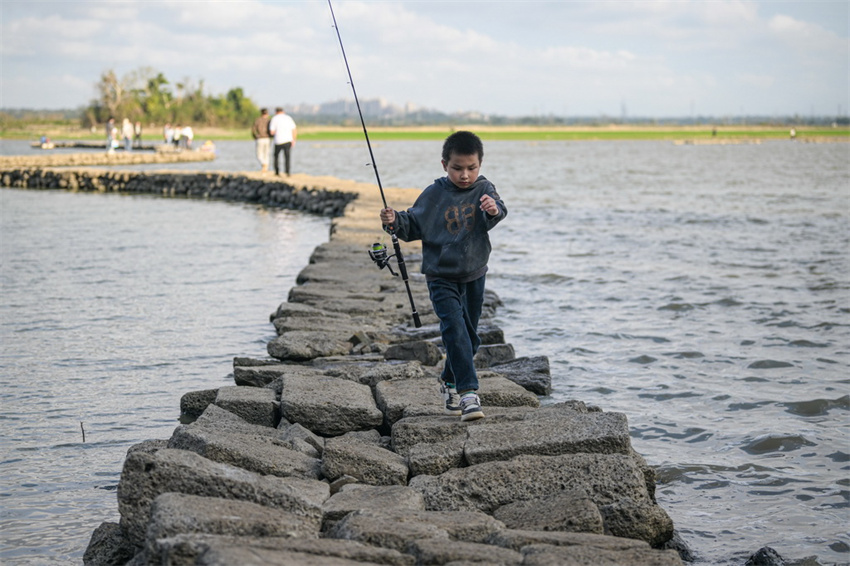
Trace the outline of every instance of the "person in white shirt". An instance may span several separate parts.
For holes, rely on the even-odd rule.
[[[290,159],[291,149],[295,144],[297,137],[297,129],[294,120],[284,112],[283,108],[277,107],[275,116],[271,120],[269,126],[269,132],[272,136],[274,140],[274,167],[276,175],[280,175],[279,158],[280,151],[284,152],[285,172],[288,177],[290,174]]]

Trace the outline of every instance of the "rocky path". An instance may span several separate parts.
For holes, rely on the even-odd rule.
[[[519,357],[492,320],[500,298],[488,293],[481,325],[483,345],[476,358],[486,418],[466,423],[442,414],[437,382],[442,356],[440,334],[418,267],[418,246],[403,244],[422,328],[413,328],[404,283],[373,264],[365,251],[381,234],[377,217],[382,202],[374,186],[326,178],[294,176],[284,183],[258,174],[209,178],[220,184],[247,187],[251,198],[289,188],[303,200],[345,194],[340,212],[332,222],[330,242],[317,247],[287,298],[269,317],[278,334],[268,345],[268,359],[235,358],[232,386],[184,394],[180,409],[188,423],[177,427],[170,438],[149,440],[129,449],[117,491],[120,523],[103,523],[93,534],[83,562],[88,565],[126,564],[271,565],[553,565],[590,564],[681,565],[679,552],[663,548],[674,536],[672,520],[655,502],[655,473],[631,447],[626,416],[587,406],[579,400],[540,405],[551,388],[548,359]],[[390,206],[406,209],[418,193],[413,190],[386,190]],[[27,172],[27,178],[48,178],[62,179],[59,172]],[[319,207],[335,215],[325,200]]]

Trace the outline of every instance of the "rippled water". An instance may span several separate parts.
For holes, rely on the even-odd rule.
[[[496,183],[511,212],[492,234],[494,249],[488,283],[506,302],[497,320],[520,355],[547,355],[551,359],[555,400],[574,398],[628,415],[635,448],[659,469],[658,499],[704,564],[741,564],[749,553],[768,544],[789,560],[815,555],[823,565],[850,561],[850,445],[850,315],[850,144],[807,144],[779,141],[743,146],[676,146],[669,142],[487,143],[483,173]],[[114,492],[127,446],[144,439],[169,437],[182,393],[225,384],[233,355],[262,355],[272,332],[266,316],[285,296],[313,247],[326,239],[328,221],[232,204],[148,198],[2,190],[2,394],[2,557],[5,563],[63,563],[80,557],[92,530],[103,520],[118,520]],[[384,186],[420,187],[439,175],[439,142],[375,143],[375,152]],[[295,171],[373,182],[364,143],[299,143],[293,155]],[[250,142],[220,142],[216,163],[173,166],[235,171],[255,168]],[[0,153],[28,152],[11,142],[0,142]]]

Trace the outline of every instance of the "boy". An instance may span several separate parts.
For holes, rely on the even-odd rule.
[[[483,153],[483,143],[474,133],[459,130],[445,140],[442,151],[442,165],[448,176],[438,179],[423,191],[409,210],[396,212],[391,208],[384,208],[380,214],[384,229],[395,234],[403,241],[422,239],[423,258],[421,270],[425,275],[433,308],[440,321],[440,329],[446,353],[446,361],[441,377],[441,392],[445,401],[445,414],[460,415],[463,422],[484,417],[477,391],[479,386],[473,358],[480,344],[477,328],[482,308],[488,259],[491,249],[488,231],[506,216],[507,210],[493,184],[479,174]]]

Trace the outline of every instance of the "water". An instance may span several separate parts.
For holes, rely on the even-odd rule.
[[[676,146],[668,142],[488,142],[482,172],[496,183],[511,212],[492,234],[494,249],[488,283],[506,302],[497,320],[520,355],[549,355],[555,390],[549,402],[574,398],[628,415],[635,449],[659,470],[658,500],[703,564],[742,564],[749,553],[768,544],[789,560],[815,555],[822,565],[850,561],[850,445],[849,441],[850,292],[850,145],[779,142],[741,146]],[[2,551],[3,563],[38,564],[78,562],[93,529],[104,520],[117,521],[115,491],[126,448],[142,439],[170,437],[182,393],[224,385],[233,355],[262,355],[273,332],[266,317],[285,296],[312,249],[327,238],[327,220],[226,203],[2,189],[2,395]],[[439,142],[396,142],[373,144],[384,186],[421,187],[439,174]],[[301,141],[293,154],[294,171],[372,182],[365,143],[312,143]],[[219,142],[217,162],[180,167],[236,171],[256,168],[250,142]],[[27,153],[30,149],[0,141],[0,153]]]

